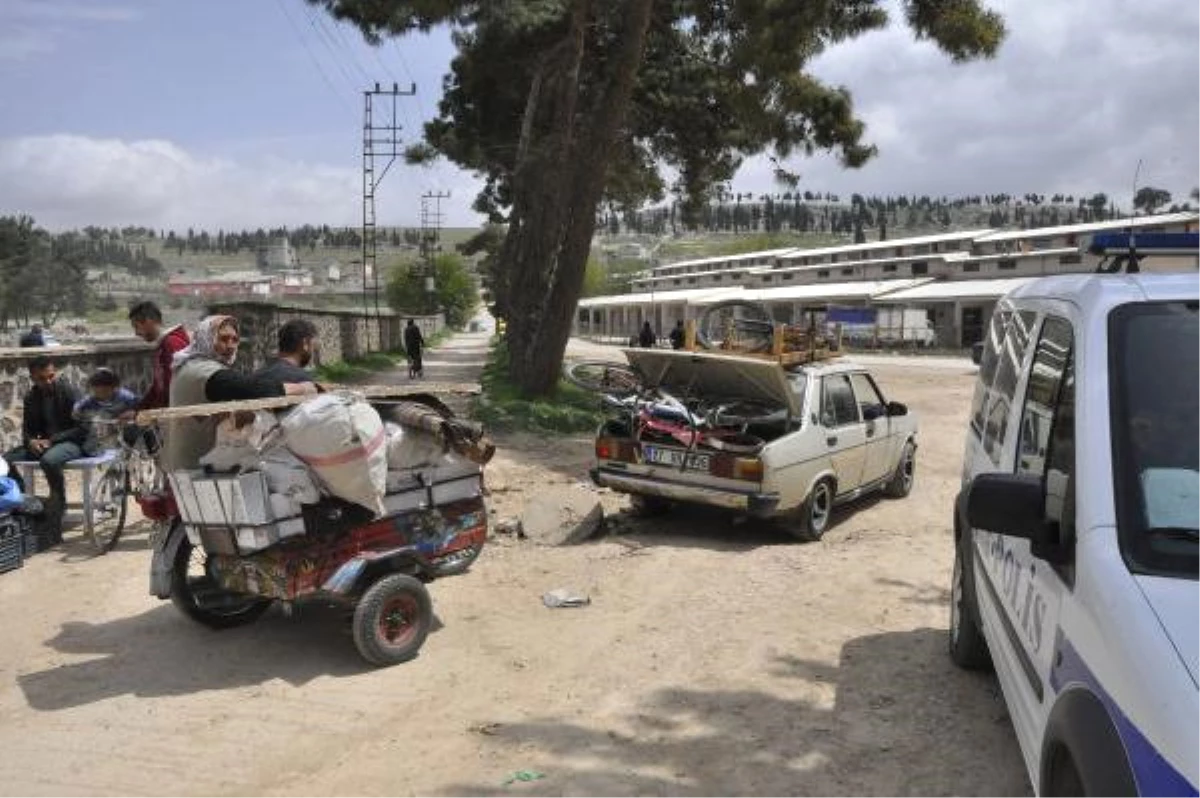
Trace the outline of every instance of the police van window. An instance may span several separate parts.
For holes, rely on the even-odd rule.
[[[984,447],[995,464],[999,464],[999,458],[1008,434],[1008,419],[1029,341],[1036,321],[1036,313],[1029,311],[1021,311],[1012,315],[1000,354],[996,375],[988,401],[988,409],[983,431]]]
[[[1072,328],[1066,320],[1047,316],[1037,345],[1027,385],[1020,426],[1020,435],[1017,448],[1016,473],[1044,476],[1056,403],[1062,387],[1065,370],[1072,351]]]
[[[859,422],[859,412],[849,380],[845,375],[837,375],[823,378],[821,420],[822,425],[829,429]]]
[[[972,405],[971,424],[975,431],[982,435],[985,422],[986,399],[994,376],[999,357],[999,352],[1005,336],[1005,328],[1011,315],[1011,311],[998,309],[992,316],[988,331],[984,340],[984,348],[979,368],[979,373]]]
[[[1075,461],[1075,428],[1073,359],[1069,353],[1063,369],[1060,389],[1056,400],[1045,471],[1046,504],[1045,509],[1047,519],[1059,523],[1061,532],[1069,537],[1073,531],[1074,521],[1074,501],[1073,478]],[[1069,345],[1071,328],[1067,327],[1066,339]]]

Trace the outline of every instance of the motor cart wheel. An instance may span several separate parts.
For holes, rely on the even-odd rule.
[[[416,656],[432,626],[432,604],[427,590],[419,580],[406,574],[391,574],[375,582],[364,594],[355,608],[352,626],[354,642],[362,657],[376,666],[388,666],[409,660]]]
[[[969,570],[971,563],[964,555],[964,550],[969,553],[971,544],[969,531],[961,533],[957,541],[952,575],[951,610],[949,637],[949,651],[952,661],[961,668],[969,670],[988,670],[992,664],[986,641],[976,621],[978,611],[973,579]]]
[[[903,498],[909,495],[913,487],[915,476],[915,445],[911,442],[907,442],[904,447],[897,467],[891,479],[884,488],[886,495],[892,498]]]
[[[803,541],[815,542],[820,540],[828,527],[832,514],[835,496],[833,482],[829,479],[822,479],[815,484],[808,497],[799,509],[799,519],[786,526],[792,535]]]
[[[171,600],[176,607],[191,619],[213,629],[226,629],[254,622],[270,605],[270,599],[249,597],[224,590],[206,572],[206,552],[195,547],[185,538],[181,542],[172,567]]]

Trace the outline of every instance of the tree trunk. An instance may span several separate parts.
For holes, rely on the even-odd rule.
[[[590,107],[577,113],[579,98],[578,73],[584,57],[584,29],[592,3],[578,0],[572,5],[570,30],[562,45],[571,68],[534,82],[540,96],[527,107],[520,150],[526,154],[513,178],[514,202],[500,268],[511,275],[504,304],[512,315],[507,319],[510,377],[525,396],[545,396],[555,391],[583,280],[611,154],[632,95],[654,0],[626,0],[624,14],[625,28],[613,57],[610,76]],[[530,147],[524,136],[533,113],[551,124],[542,146]]]

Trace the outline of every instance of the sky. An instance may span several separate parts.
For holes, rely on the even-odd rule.
[[[351,26],[339,24],[302,0],[0,0],[0,215],[25,212],[46,228],[141,225],[165,229],[238,229],[307,223],[357,226],[361,220],[362,90],[372,84],[416,86],[418,94],[395,101],[405,142],[419,140],[421,123],[433,117],[453,51],[448,31],[411,35],[372,49]],[[1135,183],[1165,188],[1181,201],[1200,181],[1200,7],[1184,0],[984,0],[1004,15],[1010,34],[996,59],[955,66],[929,43],[915,41],[890,0],[893,26],[833,47],[809,66],[817,78],[849,89],[879,155],[861,170],[844,170],[829,155],[790,159],[786,166],[801,174],[800,190],[912,195],[1107,193],[1127,206]],[[380,225],[417,226],[422,192],[450,192],[442,207],[448,226],[473,226],[482,220],[469,209],[480,183],[471,175],[444,162],[432,167],[393,166],[380,185],[375,204]],[[731,186],[738,192],[781,192],[764,157],[748,160]]]

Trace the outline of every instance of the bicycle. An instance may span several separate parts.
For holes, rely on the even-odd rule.
[[[151,448],[157,448],[157,433],[120,420],[94,420],[100,438],[114,444],[99,457],[109,457],[108,461],[100,465],[100,477],[91,481],[90,495],[84,497],[84,521],[85,529],[94,547],[102,554],[115,548],[124,530],[128,509],[128,499],[132,494],[139,503],[146,497],[162,494],[165,489],[165,477],[159,469]],[[154,445],[147,439],[148,435],[155,439]]]

